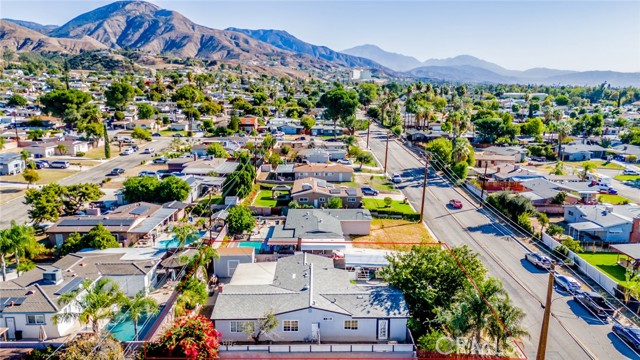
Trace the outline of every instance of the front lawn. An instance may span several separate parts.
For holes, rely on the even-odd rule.
[[[355,182],[353,187],[359,187],[365,185],[370,186],[377,190],[381,192],[388,192],[395,193],[399,192],[390,181],[387,177],[383,176],[361,175],[355,175]]]
[[[616,163],[611,162],[607,163],[606,162],[605,160],[589,160],[585,161],[571,162],[566,162],[564,163],[570,166],[576,166],[583,167],[586,162],[595,164],[597,168],[608,169],[619,170],[623,170],[625,167]]]
[[[174,136],[172,135],[176,134],[180,134],[184,137],[188,136],[186,131],[162,130],[158,132],[163,136],[168,137]]]
[[[598,200],[601,202],[608,203],[614,205],[619,205],[626,204],[630,203],[630,200],[624,197],[619,195],[603,194],[602,195],[598,195]]]
[[[409,250],[412,246],[424,243],[435,243],[435,239],[431,238],[424,224],[405,220],[375,219],[371,223],[371,231],[369,235],[363,236],[352,237],[352,242],[354,247],[381,249],[398,250],[404,251]]]
[[[624,284],[626,281],[625,275],[626,271],[623,267],[617,264],[618,253],[580,253],[579,256],[593,266],[597,268],[606,274],[612,279],[621,284]]]
[[[35,184],[47,184],[54,183],[69,176],[76,174],[79,171],[44,168],[42,169],[36,170],[40,178]],[[27,183],[21,173],[15,175],[7,176],[3,176],[2,179],[3,180],[11,182]]]
[[[390,207],[386,205],[383,199],[363,198],[363,201],[365,208],[371,211],[383,210],[392,211],[402,214],[406,214],[411,215],[416,213],[411,207],[408,202],[404,204],[402,201],[394,200],[391,202]]]
[[[615,179],[622,182],[627,181],[633,181],[640,180],[640,175],[619,175],[614,177],[614,179]]]

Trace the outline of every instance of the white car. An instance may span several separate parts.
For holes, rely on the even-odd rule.
[[[392,177],[392,182],[398,184],[402,182],[402,178],[399,174],[395,173],[394,173]]]
[[[134,153],[134,150],[132,148],[128,148],[124,150],[121,154],[121,155],[125,156],[130,155]]]
[[[151,148],[145,148],[143,152],[143,154],[151,154],[155,151],[154,148],[150,147]]]
[[[638,172],[634,171],[635,170],[629,169],[628,168],[623,171],[623,175],[638,175]]]
[[[353,161],[348,159],[339,159],[338,158],[337,163],[345,165],[353,165]]]

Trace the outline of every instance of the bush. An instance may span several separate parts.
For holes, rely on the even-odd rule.
[[[556,236],[562,234],[563,234],[564,230],[563,227],[560,226],[555,224],[550,224],[546,231],[548,235],[552,236]]]
[[[383,200],[385,204],[385,207],[390,207],[393,201],[391,197],[385,197]]]
[[[146,160],[142,160],[140,164],[143,165],[145,165],[147,161]]]
[[[518,216],[517,220],[517,224],[528,232],[530,233],[532,232],[532,228],[529,216],[527,213],[522,213]]]
[[[420,217],[420,214],[408,214],[400,212],[391,208],[378,208],[372,211],[372,212],[376,213],[380,216],[400,216],[404,219],[410,221],[418,221]]]
[[[207,318],[201,315],[193,317],[185,316],[177,318],[171,328],[160,338],[158,342],[149,343],[146,347],[141,347],[140,355],[154,357],[169,357],[187,359],[191,360],[198,359],[214,359],[218,358],[218,352],[219,342],[221,335],[214,327],[212,322]]]
[[[85,152],[77,152],[76,155],[78,157],[83,157],[85,156]]]

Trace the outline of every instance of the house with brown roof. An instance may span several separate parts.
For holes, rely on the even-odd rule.
[[[308,164],[302,164],[295,167],[294,170],[295,180],[311,177],[331,182],[347,182],[351,181],[354,172],[353,168],[345,165],[337,164],[323,164],[312,163]]]
[[[153,238],[158,236],[162,229],[172,221],[178,220],[179,209],[143,202],[137,202],[119,207],[108,215],[64,217],[46,230],[50,243],[59,247],[72,233],[86,234],[97,225],[102,224],[125,248],[143,238]]]
[[[54,322],[53,317],[57,314],[79,310],[72,301],[69,305],[60,305],[59,297],[78,290],[78,297],[83,295],[82,287],[85,280],[92,284],[103,278],[112,280],[119,284],[121,290],[130,298],[142,291],[147,291],[156,284],[156,268],[165,252],[150,248],[116,248],[102,250],[86,251],[70,254],[49,265],[40,264],[15,279],[0,283],[0,314],[2,326],[8,328],[8,339],[16,339],[20,336],[25,339],[39,339],[42,330],[49,339],[72,335],[82,329],[82,325],[76,320]]]
[[[258,130],[259,124],[258,118],[254,117],[244,117],[240,119],[239,130],[247,132],[251,132],[253,130]]]
[[[326,207],[330,199],[336,197],[341,199],[344,208],[357,208],[361,207],[363,194],[359,188],[350,188],[346,186],[335,186],[324,180],[308,177],[309,178],[299,179],[294,182],[291,192],[291,198],[300,204],[311,205],[316,208],[322,208]]]

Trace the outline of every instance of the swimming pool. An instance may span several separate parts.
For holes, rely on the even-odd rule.
[[[159,241],[157,242],[155,247],[160,249],[164,249],[177,248],[179,245],[179,241],[177,240],[175,234],[172,239]],[[185,240],[185,244],[184,245],[186,246],[196,241],[202,237],[206,232],[200,232],[195,235],[191,236],[190,236]]]
[[[257,250],[261,249],[261,248],[263,244],[262,242],[247,241],[243,241],[238,244],[238,247],[243,248],[253,248]]]
[[[135,336],[135,331],[133,321],[129,318],[128,314],[120,313],[107,325],[106,330],[112,334],[114,338],[120,341],[132,341]],[[151,328],[161,312],[163,307],[161,306],[158,313],[152,316],[149,322],[146,322],[148,317],[146,315],[142,315],[138,322],[138,339],[143,339]],[[126,316],[126,319],[122,319]]]

